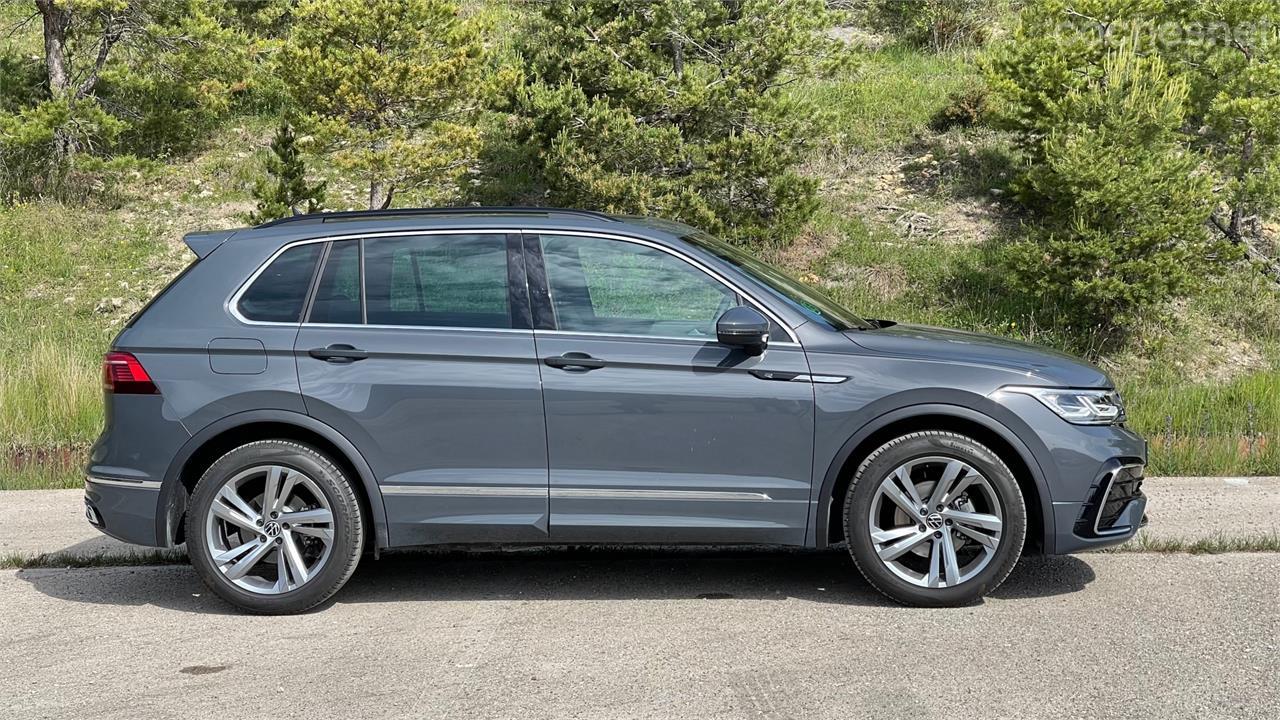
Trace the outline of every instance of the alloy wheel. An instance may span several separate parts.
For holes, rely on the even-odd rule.
[[[226,579],[242,589],[256,594],[274,595],[296,590],[318,574],[328,561],[334,541],[334,516],[328,500],[313,479],[296,469],[279,465],[260,465],[239,472],[225,481],[217,490],[206,519],[206,544],[214,565]]]
[[[869,530],[874,549],[881,562],[896,576],[918,587],[931,588],[955,587],[973,578],[988,566],[1000,545],[1004,525],[1001,499],[991,483],[973,466],[959,459],[940,456],[927,456],[906,461],[882,479],[871,502],[869,517]]]

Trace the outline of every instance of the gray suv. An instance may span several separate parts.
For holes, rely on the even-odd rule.
[[[249,612],[286,613],[309,609],[337,593],[367,551],[446,543],[555,544],[772,544],[819,548],[844,542],[865,579],[892,599],[917,606],[949,606],[973,601],[1001,584],[1023,552],[1069,553],[1120,543],[1143,523],[1145,442],[1126,427],[1122,402],[1104,372],[1071,357],[990,336],[864,319],[753,257],[682,224],[553,209],[441,209],[303,215],[248,229],[190,234],[185,240],[198,259],[128,324],[105,357],[106,425],[86,467],[86,515],[101,531],[128,542],[168,548],[184,542],[195,570],[215,593]]]

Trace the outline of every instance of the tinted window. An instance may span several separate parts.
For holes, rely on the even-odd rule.
[[[682,238],[712,253],[746,273],[759,282],[772,289],[793,307],[810,318],[826,323],[834,329],[842,331],[857,328],[870,329],[872,325],[837,303],[818,290],[797,280],[744,252],[705,233],[697,232]]]
[[[321,243],[311,243],[286,250],[259,275],[241,297],[237,307],[241,315],[250,320],[269,322],[298,322],[312,278],[316,261],[322,247]]]
[[[334,243],[326,260],[317,289],[309,319],[312,323],[362,324],[359,253],[359,240],[349,240]]]
[[[697,268],[665,252],[639,244],[613,240],[567,236],[542,236],[542,246],[552,303],[560,330],[656,336],[714,338],[716,321],[722,313],[738,303],[735,293]]]
[[[512,328],[508,294],[506,240],[503,234],[486,235],[431,235],[396,238],[369,239],[365,241],[365,291],[368,324],[458,327]]]

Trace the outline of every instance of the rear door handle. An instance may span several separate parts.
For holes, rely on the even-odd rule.
[[[333,344],[323,348],[314,348],[308,351],[309,355],[314,358],[337,364],[350,363],[368,358],[368,352],[347,344]]]
[[[603,359],[594,358],[585,353],[575,352],[570,352],[558,357],[546,357],[543,362],[550,367],[574,371],[587,371],[605,367],[607,363]]]

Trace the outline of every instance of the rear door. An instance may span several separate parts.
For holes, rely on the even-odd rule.
[[[539,373],[531,327],[519,234],[469,231],[465,233],[423,233],[334,241],[328,251],[295,349],[302,392],[309,414],[339,430],[357,446],[372,468],[382,489],[392,545],[488,541],[534,541],[546,538],[548,507],[546,444]]]
[[[709,270],[655,243],[634,239],[551,233],[525,236],[544,390],[551,487],[551,538],[555,541],[744,542],[801,544],[804,539],[810,490],[815,396],[804,351],[776,320],[770,347],[760,356],[717,343],[714,323],[725,310],[749,300]]]

